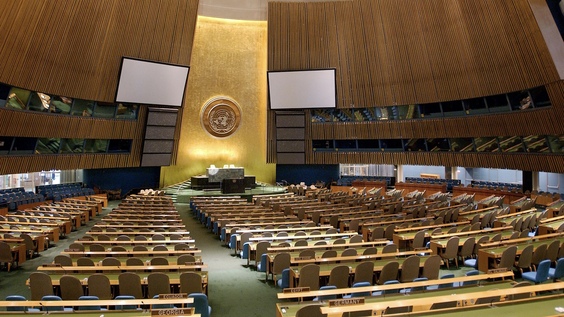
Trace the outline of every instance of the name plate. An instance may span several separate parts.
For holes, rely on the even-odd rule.
[[[498,268],[494,269],[489,269],[487,272],[487,274],[489,274],[502,273],[507,271],[507,268]]]
[[[187,266],[191,266],[202,265],[204,264],[201,262],[185,262],[186,267]]]
[[[341,299],[329,300],[329,307],[345,306],[356,305],[360,305],[365,303],[365,298],[363,297],[357,297],[359,298]]]
[[[177,308],[161,309],[151,310],[151,316],[187,316],[194,315],[195,310],[194,306],[189,308]]]
[[[293,293],[308,292],[310,291],[310,287],[298,287],[294,288],[285,288],[283,289],[283,293]]]
[[[292,260],[296,261],[305,260],[310,260],[311,258],[311,256],[304,256],[300,257],[296,257]]]
[[[173,294],[159,294],[159,299],[183,299],[188,298],[188,294],[186,293],[175,293]]]

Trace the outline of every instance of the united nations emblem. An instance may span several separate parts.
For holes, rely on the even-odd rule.
[[[241,119],[241,113],[240,108],[234,100],[226,97],[220,97],[218,98],[214,98],[206,102],[202,108],[200,117],[203,128],[210,134],[216,137],[220,137],[221,138],[230,136],[238,129]]]

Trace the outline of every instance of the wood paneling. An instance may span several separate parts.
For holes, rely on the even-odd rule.
[[[79,1],[65,0],[0,0],[0,10],[7,18],[0,20],[0,57],[0,82],[32,90],[84,99],[110,102],[114,100],[122,57],[126,56],[189,66],[197,16],[198,0],[169,0],[165,1],[143,0],[83,0]]]
[[[0,82],[26,89],[75,98],[112,103],[115,97],[122,56],[144,59],[189,66],[197,17],[198,0],[169,0],[165,1],[143,0],[80,0],[0,0],[0,11],[8,18],[0,20]],[[75,169],[133,167],[139,166],[147,111],[146,107],[139,107],[138,120],[112,120],[88,117],[76,117],[38,113],[0,108],[0,135],[7,136],[48,138],[133,139],[130,154],[100,154],[4,156],[0,160],[0,174],[57,169]],[[177,155],[179,132],[175,135],[174,162]],[[177,123],[180,128],[181,122],[180,118]]]
[[[337,71],[338,108],[420,103],[462,99],[508,92],[539,86],[559,80],[559,76],[527,0],[507,1],[477,0],[473,1],[453,0],[360,0],[323,3],[269,2],[269,70],[281,70],[336,67]]]
[[[311,147],[311,140],[440,138],[493,136],[558,135],[564,134],[564,86],[528,0],[505,1],[497,0],[360,0],[352,1],[317,3],[269,2],[269,27],[268,70],[281,70],[336,67],[338,108],[342,109],[415,104],[465,99],[511,92],[545,85],[553,107],[520,112],[462,117],[369,122],[313,123],[306,121],[306,164],[366,163],[381,164],[403,164],[484,167],[563,172],[564,161],[561,155],[542,154],[386,152],[315,152]],[[273,162],[273,148],[268,148],[267,162]],[[273,128],[269,120],[269,132]]]

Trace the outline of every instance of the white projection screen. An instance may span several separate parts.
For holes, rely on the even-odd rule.
[[[268,81],[270,108],[274,110],[279,109],[327,108],[336,108],[336,69],[321,69],[319,70],[281,71],[268,71]]]
[[[182,66],[169,64],[158,62],[123,57],[115,100],[117,102],[146,104],[147,105],[156,105],[177,107],[181,107],[184,98],[189,70],[189,66]]]

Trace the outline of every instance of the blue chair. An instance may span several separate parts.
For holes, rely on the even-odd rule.
[[[371,296],[371,292],[369,291],[366,291],[362,292],[353,292],[349,295],[344,295],[343,298],[365,297],[370,296]],[[353,284],[351,288],[364,287],[372,286],[370,282],[365,282],[358,282]]]
[[[42,311],[50,312],[55,311],[73,311],[73,308],[66,308],[62,306],[42,306]],[[41,301],[62,301],[62,298],[58,296],[54,295],[46,295],[42,297]]]
[[[468,276],[472,276],[479,275],[480,272],[477,270],[473,270],[469,271],[464,275]],[[465,281],[467,282],[462,282],[460,286],[476,285],[479,282],[475,281]]]
[[[336,293],[332,295],[325,295],[319,296],[314,298],[313,301],[320,301],[336,299],[337,297]],[[334,285],[327,285],[319,287],[319,290],[327,290],[336,289],[338,288]]]
[[[280,288],[289,288],[290,269],[288,268],[287,268],[282,271],[282,275],[280,279],[278,279],[277,284]]]
[[[260,272],[266,272],[267,260],[267,254],[262,254],[260,263],[257,264],[257,271]]]
[[[242,260],[243,259],[248,259],[249,257],[250,246],[250,242],[246,242],[243,246],[243,248],[240,254]]]
[[[195,313],[201,315],[201,317],[209,317],[211,314],[211,308],[208,304],[208,300],[206,295],[202,293],[192,293],[188,295],[189,298],[193,298],[194,302],[195,303],[189,304],[188,303],[188,307],[195,307]]]
[[[428,286],[427,289],[428,290],[434,290],[438,289],[449,288],[454,287],[454,283],[448,283],[444,284],[441,284]],[[444,279],[453,278],[455,277],[454,274],[450,273],[448,273],[441,276],[440,279]]]
[[[561,258],[557,260],[555,268],[549,268],[549,270],[548,274],[550,278],[554,280],[562,278],[564,275],[564,258]]]
[[[34,308],[28,308],[27,306],[11,307],[9,306],[5,309],[8,311],[19,311],[38,312],[41,310]],[[10,295],[5,298],[6,301],[27,301],[27,300],[24,296],[18,295]]]
[[[93,306],[89,305],[87,306],[78,306],[78,309],[76,310],[106,310],[99,305]],[[78,298],[78,300],[98,300],[100,299],[96,296],[88,295],[83,295]]]
[[[115,308],[115,310],[134,310],[139,309],[137,305],[116,305]],[[114,300],[122,300],[135,299],[135,297],[131,295],[119,295],[115,297]]]
[[[169,309],[174,308],[176,307],[172,304],[154,304],[156,305],[152,305],[152,309]],[[153,296],[153,299],[158,299],[159,297],[159,295],[158,294]]]
[[[409,292],[416,292],[425,290],[425,288],[424,286],[420,286],[418,287],[414,287],[409,290]],[[417,282],[428,281],[428,278],[424,277],[414,278],[413,282]]]
[[[372,296],[376,296],[390,294],[395,294],[399,293],[399,289],[393,289],[391,290],[377,291],[372,293]],[[399,284],[401,283],[397,280],[389,280],[385,282],[384,281],[383,285],[388,285]]]
[[[545,282],[550,279],[549,278],[549,272],[551,261],[547,259],[548,260],[542,260],[539,264],[537,268],[537,271],[526,272],[522,274],[522,278],[529,281],[536,283],[534,284],[539,284]]]

